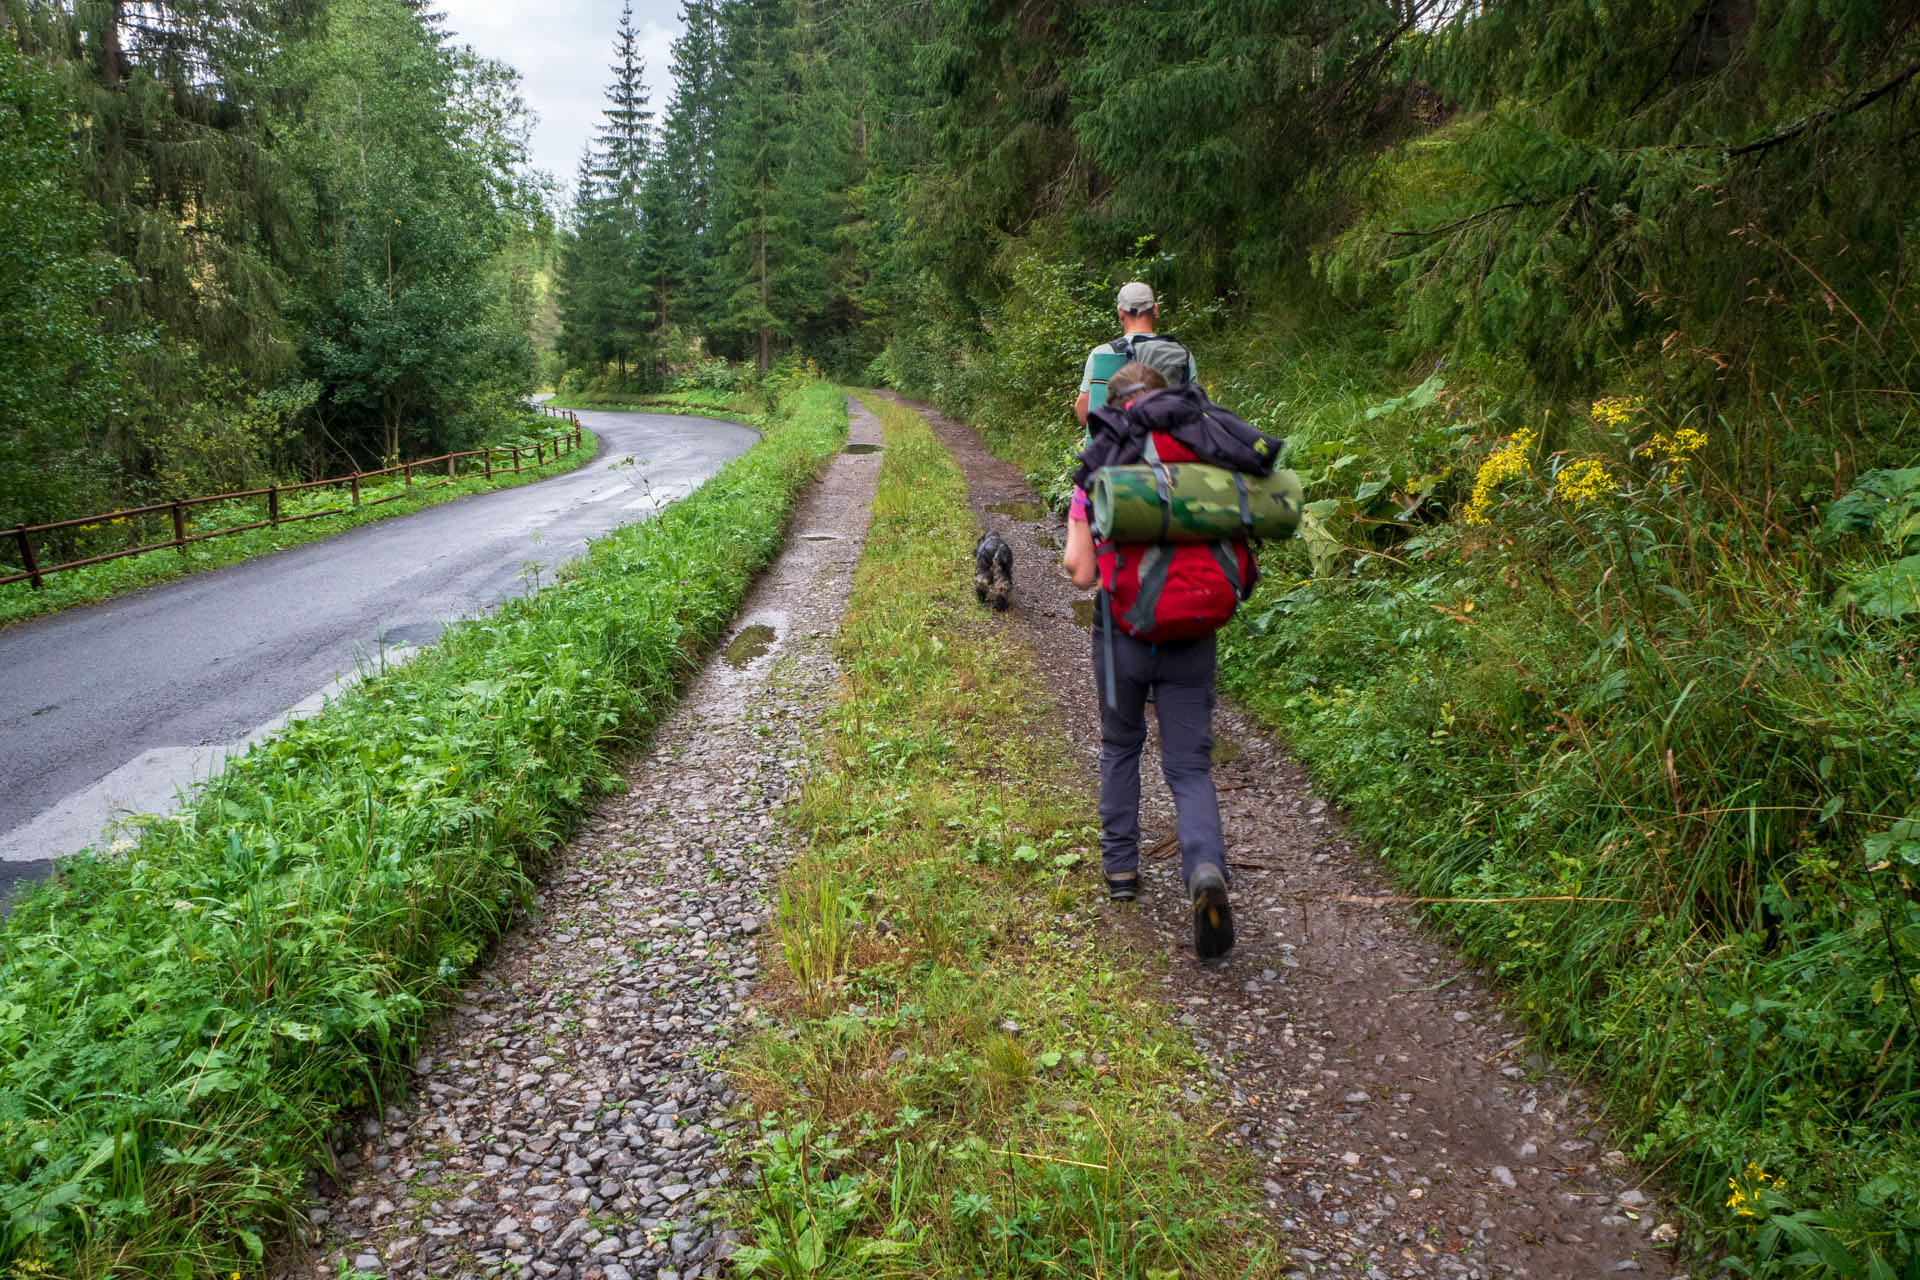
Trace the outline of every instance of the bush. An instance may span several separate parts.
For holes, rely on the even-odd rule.
[[[798,388],[763,442],[678,505],[596,542],[552,587],[447,629],[438,645],[404,667],[377,677],[254,749],[122,858],[77,858],[24,897],[0,931],[0,1209],[0,1259],[21,1274],[221,1274],[263,1254],[265,1237],[293,1224],[303,1179],[344,1112],[378,1102],[408,1060],[431,1015],[529,892],[529,870],[595,796],[621,784],[611,762],[658,721],[698,656],[729,618],[753,573],[776,553],[796,491],[844,433],[841,392],[819,384]]]
[[[1899,581],[1920,497],[1904,473],[1875,473],[1824,522],[1776,515],[1720,478],[1718,441],[1634,399],[1604,398],[1573,414],[1535,405],[1519,427],[1487,413],[1519,414],[1486,388],[1452,391],[1438,375],[1367,410],[1306,414],[1289,456],[1310,483],[1308,537],[1268,562],[1272,584],[1223,647],[1223,682],[1278,724],[1412,891],[1451,902],[1430,910],[1491,968],[1566,1055],[1601,1077],[1615,1128],[1690,1193],[1697,1242],[1771,1275],[1829,1256],[1838,1274],[1867,1276],[1875,1258],[1911,1266],[1920,1224],[1920,1147],[1912,1126],[1919,996],[1920,706],[1911,675],[1920,644],[1900,620],[1920,603]],[[1296,405],[1324,393],[1308,362],[1271,392]]]

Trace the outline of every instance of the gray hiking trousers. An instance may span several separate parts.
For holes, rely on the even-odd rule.
[[[1211,716],[1215,699],[1216,641],[1215,636],[1155,646],[1115,631],[1112,636],[1115,705],[1109,705],[1105,662],[1107,643],[1100,618],[1092,629],[1092,663],[1101,730],[1099,811],[1102,823],[1102,862],[1106,877],[1123,879],[1137,874],[1139,851],[1140,752],[1147,736],[1145,704],[1151,688],[1161,734],[1162,772],[1176,805],[1176,829],[1181,849],[1183,882],[1189,882],[1196,867],[1210,862],[1226,872],[1218,801],[1211,775]]]

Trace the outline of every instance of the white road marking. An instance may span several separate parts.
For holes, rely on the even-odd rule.
[[[633,487],[630,483],[622,482],[601,492],[597,493],[583,499],[582,503],[596,503],[615,496],[621,493],[631,491]]]
[[[62,856],[87,848],[117,850],[131,846],[145,820],[177,812],[186,793],[221,772],[228,762],[293,721],[315,714],[332,698],[361,680],[364,673],[357,671],[338,678],[281,713],[228,743],[150,748],[91,785],[72,794],[0,836],[0,862],[21,862]],[[396,666],[418,652],[419,646],[396,645],[383,651],[384,667]]]
[[[657,510],[677,500],[683,495],[679,492],[680,485],[666,485],[648,492],[638,499],[623,506],[623,510]]]

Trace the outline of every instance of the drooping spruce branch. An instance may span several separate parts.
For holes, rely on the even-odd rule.
[[[1779,130],[1771,135],[1728,150],[1726,154],[1729,159],[1762,152],[1776,148],[1810,131],[1824,126],[1841,117],[1855,113],[1892,94],[1908,81],[1920,73],[1920,61],[1916,61],[1876,88],[1862,93],[1846,102],[1817,111]]]

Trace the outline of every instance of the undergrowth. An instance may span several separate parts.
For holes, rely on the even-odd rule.
[[[47,575],[37,591],[26,580],[0,586],[0,627],[101,601],[128,591],[330,537],[347,529],[398,516],[467,495],[513,487],[578,469],[593,460],[598,446],[593,432],[583,429],[580,447],[541,466],[526,465],[520,473],[496,470],[494,477],[466,476],[428,489],[429,475],[410,490],[399,476],[361,484],[362,505],[330,515],[190,543],[186,550],[164,549]],[[265,500],[256,498],[192,508],[193,527],[216,528],[266,520]],[[298,491],[281,497],[281,511],[288,518],[341,505],[343,487]],[[166,512],[148,518],[154,540],[173,536]],[[527,433],[527,439],[544,439],[553,432],[537,425]]]
[[[732,614],[753,573],[777,552],[796,491],[844,435],[842,393],[815,383],[794,390],[762,441],[681,502],[597,541],[548,588],[448,628],[435,647],[287,728],[232,764],[174,819],[151,827],[124,857],[74,859],[22,897],[0,931],[0,1257],[13,1275],[201,1275],[253,1268],[273,1234],[294,1227],[309,1164],[325,1160],[343,1116],[399,1088],[398,1076],[432,1015],[526,895],[531,868],[595,796],[619,784],[613,757],[638,741],[670,706],[680,682]]]
[[[563,409],[622,412],[656,412],[688,408],[711,411],[725,411],[752,407],[751,398],[746,392],[720,389],[692,389],[645,394],[622,390],[608,393],[605,397],[579,392],[548,400],[549,405]]]
[[[733,1261],[760,1276],[1107,1276],[1151,1280],[1279,1274],[1283,1263],[1245,1186],[1246,1170],[1204,1153],[1205,1135],[1232,1121],[1206,1101],[1203,1067],[1153,991],[1166,960],[1146,965],[1106,939],[1086,862],[1093,842],[1088,802],[1030,650],[971,600],[967,563],[976,531],[959,469],[916,413],[875,399],[887,439],[872,525],[836,650],[845,670],[844,695],[794,817],[809,845],[785,877],[776,937],[786,972],[774,1002],[780,1016],[741,1053],[735,1072],[759,1110],[759,1134],[747,1147],[758,1177],[736,1206],[754,1239]]]
[[[1890,1277],[1920,1268],[1920,1146],[1914,1127],[1920,1077],[1919,873],[1920,697],[1911,674],[1920,649],[1902,618],[1920,604],[1899,581],[1920,472],[1836,500],[1837,476],[1772,462],[1774,484],[1792,499],[1756,492],[1731,441],[1758,423],[1705,424],[1625,393],[1561,407],[1523,400],[1498,385],[1499,368],[1417,371],[1391,391],[1341,376],[1341,362],[1303,354],[1283,377],[1240,388],[1294,421],[1289,458],[1309,485],[1308,536],[1269,563],[1274,576],[1223,647],[1222,684],[1285,733],[1410,890],[1429,896],[1560,900],[1430,909],[1494,973],[1573,1066],[1597,1078],[1610,1096],[1609,1121],[1691,1206],[1692,1244],[1756,1274]]]

